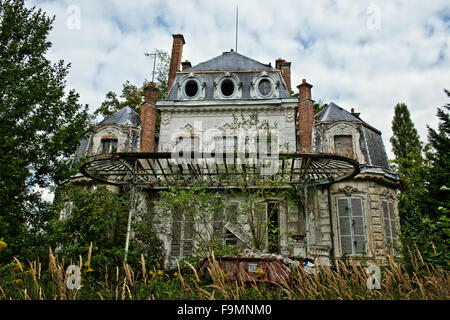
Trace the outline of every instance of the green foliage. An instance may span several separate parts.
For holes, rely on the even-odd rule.
[[[0,260],[9,260],[13,255],[24,257],[40,242],[41,232],[48,214],[47,205],[42,203],[38,188],[46,188],[63,182],[77,169],[72,166],[74,153],[87,127],[89,119],[86,106],[81,106],[78,102],[79,96],[74,90],[66,91],[65,80],[70,64],[66,65],[62,60],[53,64],[45,57],[52,44],[46,39],[52,28],[54,18],[49,18],[39,9],[25,7],[23,0],[2,0],[0,5],[0,134],[2,138],[0,144],[0,222],[1,236],[10,244]],[[29,228],[28,223],[37,223]]]
[[[448,211],[450,199],[449,191],[446,186],[450,178],[449,155],[450,140],[449,135],[449,116],[442,109],[438,109],[438,116],[441,121],[438,132],[429,127],[429,144],[422,149],[420,141],[405,104],[397,104],[393,124],[394,135],[391,140],[396,158],[393,162],[394,167],[399,174],[402,181],[401,189],[398,195],[401,230],[402,255],[404,258],[403,262],[407,265],[411,265],[410,250],[416,246],[420,249],[421,259],[438,267],[449,268],[450,253],[449,248],[449,220]],[[449,105],[443,107],[448,110]],[[425,157],[421,156],[423,151]],[[449,91],[445,90],[448,96]]]
[[[65,192],[67,218],[61,220],[55,219],[52,223],[52,229],[49,233],[49,246],[57,248],[56,253],[67,260],[77,261],[79,257],[87,252],[92,242],[92,249],[91,266],[95,271],[106,266],[110,268],[121,263],[124,258],[124,249],[130,205],[128,198],[124,195],[115,194],[103,187],[98,187],[95,191],[83,189],[77,186],[71,186]],[[160,243],[153,231],[150,219],[144,216],[134,220],[132,227],[135,234],[128,253],[128,264],[137,266],[142,253],[149,266],[158,264],[161,259]],[[59,209],[61,204],[57,205]]]
[[[410,153],[416,154],[421,152],[421,143],[418,134],[410,117],[410,114],[406,104],[402,104],[398,103],[395,107],[394,116],[392,123],[392,127],[393,135],[390,140],[392,146],[392,150],[395,155],[397,159],[404,158],[408,158]]]

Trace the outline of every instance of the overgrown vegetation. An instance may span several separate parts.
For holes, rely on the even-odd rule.
[[[367,268],[350,263],[338,262],[335,269],[323,266],[316,267],[314,274],[307,274],[302,267],[293,271],[290,279],[273,284],[229,280],[227,274],[223,272],[214,256],[210,256],[210,266],[206,275],[199,275],[194,267],[187,263],[173,270],[166,271],[146,268],[146,262],[142,256],[139,268],[133,268],[125,263],[114,267],[95,270],[90,267],[91,250],[84,260],[81,256],[75,263],[81,270],[81,287],[77,289],[67,289],[67,282],[71,281],[69,273],[65,273],[67,263],[56,258],[50,250],[48,269],[38,261],[25,263],[15,260],[0,268],[0,299],[51,300],[140,300],[155,299],[212,300],[217,299],[224,300],[286,300],[290,299],[321,300],[393,300],[404,299],[419,300],[423,299],[446,300],[450,298],[450,283],[449,272],[425,263],[419,252],[410,255],[413,266],[412,272],[408,272],[403,265],[396,263],[392,257],[382,266],[380,288],[369,290],[367,286],[368,273]]]
[[[402,183],[401,189],[398,194],[401,231],[400,239],[403,256],[408,257],[407,249],[416,245],[420,248],[424,259],[427,263],[431,263],[436,267],[450,269],[450,219],[449,215],[450,197],[449,183],[450,179],[450,161],[449,157],[450,145],[450,125],[448,112],[450,104],[438,109],[437,115],[440,121],[437,131],[428,127],[429,135],[429,143],[424,146],[420,140],[409,113],[407,106],[403,104],[397,104],[395,108],[395,115],[392,123],[393,135],[391,141],[395,157],[393,161],[394,169],[399,173]],[[407,259],[403,259],[405,264],[409,265],[412,263]],[[450,92],[445,90],[446,95],[450,98]]]

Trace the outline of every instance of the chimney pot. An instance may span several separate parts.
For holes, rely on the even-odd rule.
[[[355,111],[354,108],[351,108],[351,112],[352,114],[356,112]]]

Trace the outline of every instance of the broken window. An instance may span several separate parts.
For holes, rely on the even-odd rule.
[[[102,153],[104,154],[108,154],[112,153],[117,152],[117,147],[118,141],[117,139],[113,139],[107,138],[109,139],[103,139],[101,140],[102,146]]]
[[[384,200],[382,202],[382,207],[383,221],[385,241],[387,250],[390,253],[394,249],[393,247],[396,243],[397,234],[396,227],[393,202]],[[395,255],[395,250],[393,252]]]
[[[334,140],[335,152],[337,154],[353,156],[353,149],[352,136],[350,135],[336,135],[338,136],[334,136]]]
[[[365,224],[364,220],[362,198],[358,197],[348,197],[344,198],[337,198],[337,205],[338,216],[339,236],[341,253],[351,255],[366,253],[366,247]]]

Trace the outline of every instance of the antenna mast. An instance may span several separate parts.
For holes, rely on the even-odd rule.
[[[152,75],[152,82],[154,82],[154,78],[156,71],[155,72],[156,64],[157,56],[160,54],[157,52],[155,52],[150,54],[148,53],[144,53],[145,56],[154,56],[154,61]]]
[[[237,53],[238,49],[238,5],[236,5],[236,44],[235,49],[237,50],[235,50]]]

